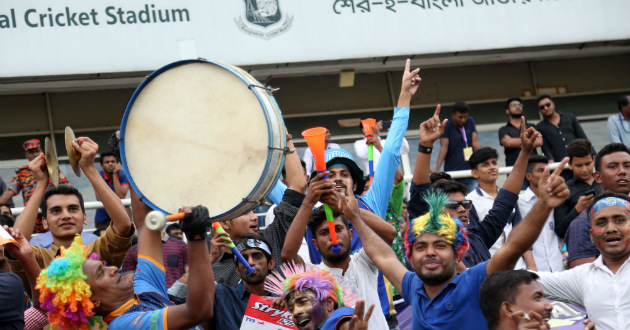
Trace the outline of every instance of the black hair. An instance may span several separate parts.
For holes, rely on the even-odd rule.
[[[314,209],[308,221],[308,226],[311,232],[312,236],[316,239],[316,231],[319,226],[325,221],[327,221],[324,206],[321,206],[315,209]],[[345,227],[349,230],[349,221],[343,214],[333,211],[333,220],[340,216]]]
[[[616,152],[625,152],[629,154],[630,154],[630,150],[623,144],[619,143],[610,143],[602,148],[597,154],[595,158],[595,170],[599,172],[601,170],[601,166],[602,158],[607,155]]]
[[[40,204],[40,209],[45,218],[47,214],[47,201],[51,196],[56,195],[74,195],[78,198],[82,212],[85,213],[84,201],[81,193],[74,187],[67,184],[61,184],[57,187],[49,188],[45,193]]]
[[[483,147],[474,151],[470,157],[468,161],[469,165],[471,169],[477,169],[478,165],[488,160],[493,158],[498,160],[498,153],[496,149],[489,147]]]
[[[179,229],[181,230],[179,223],[172,223],[166,227],[165,232],[169,235],[174,230]]]
[[[9,208],[9,212],[12,216],[12,213],[11,206],[5,203],[0,203],[0,207],[5,206]]]
[[[9,216],[4,214],[0,214],[0,226],[4,226],[13,227],[14,225],[14,220],[13,218]]]
[[[618,109],[621,113],[623,105],[624,106],[627,106],[629,103],[629,99],[628,101],[629,96],[627,95],[623,95],[625,96],[620,96],[617,102],[618,108]]]
[[[455,113],[459,113],[466,114],[470,112],[470,108],[465,102],[461,101],[458,101],[454,103],[452,111],[453,115]]]
[[[267,245],[272,253],[273,253],[272,247],[268,240],[263,236],[258,234],[250,233],[245,233],[235,242],[234,243],[237,247],[240,243],[244,242],[249,239],[259,240]],[[266,257],[267,258],[267,262],[271,262],[272,255],[267,254],[264,250],[263,253]],[[238,265],[238,261],[235,257],[235,264]]]
[[[590,141],[586,139],[575,139],[568,144],[566,148],[566,155],[570,158],[569,162],[572,162],[573,158],[578,157],[592,156],[592,145]]]
[[[586,208],[588,220],[591,221],[591,212],[594,205],[600,200],[609,197],[613,197],[622,199],[627,201],[630,202],[630,196],[625,194],[616,193],[612,191],[608,190],[599,195],[596,196]]]
[[[106,229],[107,228],[96,228],[93,233],[95,235],[100,237],[101,236],[105,233]]]
[[[480,289],[478,298],[483,315],[486,319],[487,325],[490,330],[496,330],[500,319],[501,306],[503,302],[514,303],[519,291],[519,287],[523,284],[529,284],[540,277],[536,274],[525,270],[508,270],[496,272],[488,276],[483,282]]]
[[[520,97],[512,97],[507,100],[505,105],[505,109],[509,109],[510,107],[510,103],[514,101],[518,101],[522,104],[523,103]]]
[[[435,173],[431,173],[430,176],[430,182],[432,183],[436,182],[440,180],[445,180],[449,181],[452,180],[451,175],[446,172],[439,172]]]
[[[526,173],[532,173],[536,165],[537,164],[541,163],[546,164],[548,164],[548,158],[543,155],[533,155],[529,157],[526,170]]]
[[[105,152],[100,153],[100,164],[103,165],[105,157],[112,157],[116,158],[117,163],[119,161],[115,154],[114,153],[109,151],[105,151]]]
[[[552,102],[554,102],[550,95],[546,94],[542,94],[538,96],[535,101],[537,106],[538,106],[539,101],[543,100],[544,99],[548,99]]]
[[[435,190],[437,189],[442,191],[447,194],[455,193],[457,192],[461,192],[464,196],[467,195],[468,191],[467,186],[457,181],[452,181],[440,180],[433,183],[432,182],[431,188]]]

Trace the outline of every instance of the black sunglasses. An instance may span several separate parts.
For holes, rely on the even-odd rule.
[[[460,205],[466,210],[470,210],[472,207],[472,201],[470,200],[464,200],[462,201],[450,201],[447,203],[445,207],[451,210],[456,210],[458,209]]]
[[[548,102],[544,104],[540,106],[539,105],[539,110],[543,110],[547,107],[550,107],[551,106],[551,102]]]

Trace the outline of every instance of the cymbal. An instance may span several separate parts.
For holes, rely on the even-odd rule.
[[[45,155],[46,165],[50,179],[52,183],[57,188],[59,184],[59,168],[57,158],[57,154],[55,148],[50,139],[50,138],[46,137],[45,142]]]
[[[79,177],[81,176],[81,171],[79,167],[79,162],[81,155],[76,153],[74,148],[72,144],[76,138],[74,133],[72,129],[68,126],[66,126],[65,131],[65,144],[70,164],[75,174]]]

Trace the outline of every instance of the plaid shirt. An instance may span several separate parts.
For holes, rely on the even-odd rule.
[[[274,209],[275,220],[263,231],[259,233],[269,241],[272,255],[276,260],[276,268],[282,266],[281,253],[288,230],[301,205],[305,195],[290,189],[286,189],[282,202]],[[233,254],[228,252],[223,252],[217,260],[212,266],[215,280],[218,283],[224,283],[230,286],[236,287],[241,280],[240,276],[234,269],[234,263]],[[208,237],[208,242],[210,241],[210,237]]]
[[[37,182],[34,178],[32,171],[27,166],[23,166],[16,169],[16,173],[7,189],[13,191],[17,195],[21,190],[24,204],[26,206],[31,197],[36,186]],[[38,215],[33,233],[42,233],[48,231],[43,227],[41,215]],[[59,184],[68,184],[68,180],[63,173],[59,170]],[[51,180],[49,179],[48,189],[53,187]]]
[[[11,190],[17,195],[21,190],[25,207],[28,202],[36,186],[37,182],[34,178],[31,170],[27,166],[23,166],[16,169],[16,173],[7,189]],[[59,170],[59,184],[68,184],[68,181],[64,174]],[[53,187],[53,186],[51,181],[49,177],[48,189]]]

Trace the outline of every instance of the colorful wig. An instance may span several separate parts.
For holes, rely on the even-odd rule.
[[[407,230],[405,244],[407,258],[411,259],[411,250],[416,237],[426,233],[431,233],[445,238],[449,244],[452,244],[455,250],[461,255],[465,253],[469,246],[468,238],[465,230],[461,222],[457,219],[452,219],[449,214],[442,213],[449,199],[447,194],[439,190],[435,191],[426,192],[422,197],[429,206],[429,212],[411,221]]]
[[[50,265],[39,274],[36,287],[40,292],[40,299],[41,308],[48,311],[48,319],[51,323],[53,328],[84,330],[94,326],[96,322],[101,323],[101,318],[93,312],[93,304],[90,300],[91,290],[86,281],[87,277],[82,270],[83,263],[87,258],[87,249],[83,243],[81,236],[77,235],[69,249],[61,248],[61,256],[52,261]],[[93,259],[96,255],[92,254],[89,259]]]
[[[291,261],[283,264],[280,269],[275,271],[266,278],[264,287],[267,291],[276,295],[284,299],[291,291],[298,291],[302,292],[310,289],[314,291],[317,299],[322,301],[330,297],[339,307],[346,306],[352,306],[356,303],[357,293],[352,293],[348,287],[341,287],[328,270],[324,270],[308,264],[306,266],[298,265]]]

